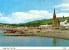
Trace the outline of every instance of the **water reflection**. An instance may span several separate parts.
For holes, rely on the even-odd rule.
[[[3,36],[3,30],[0,30],[0,46],[69,46],[69,40],[64,39],[52,38],[45,37],[33,36]]]
[[[57,40],[56,38],[53,38],[53,46],[56,46]]]

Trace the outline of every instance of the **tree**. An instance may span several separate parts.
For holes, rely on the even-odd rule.
[[[69,22],[69,16],[67,21]]]

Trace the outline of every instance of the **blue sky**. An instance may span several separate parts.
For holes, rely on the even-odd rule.
[[[62,3],[62,0],[0,0],[0,11],[7,14],[13,12],[19,12],[31,10],[46,10],[53,11],[51,10],[55,7],[54,6]]]
[[[68,16],[69,12],[69,5],[68,7],[69,3],[69,0],[0,0],[0,23],[22,23],[29,22],[34,20],[47,19],[52,18],[53,11],[54,7],[56,9],[57,17],[62,17],[64,14],[64,16]]]

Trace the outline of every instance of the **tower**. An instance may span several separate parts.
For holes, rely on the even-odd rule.
[[[59,20],[56,18],[55,8],[54,7],[53,19],[53,27],[58,27],[60,24]]]
[[[64,22],[65,18],[63,15],[63,20]]]

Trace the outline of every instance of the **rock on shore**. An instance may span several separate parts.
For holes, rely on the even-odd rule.
[[[4,33],[4,35],[11,36],[44,36],[49,37],[60,38],[69,39],[69,30],[65,30],[55,29],[39,29],[41,28],[35,29],[37,28],[31,29],[33,28],[27,29],[28,28],[24,29],[20,29],[19,31],[19,29],[14,33],[9,33],[11,32],[7,33]]]

